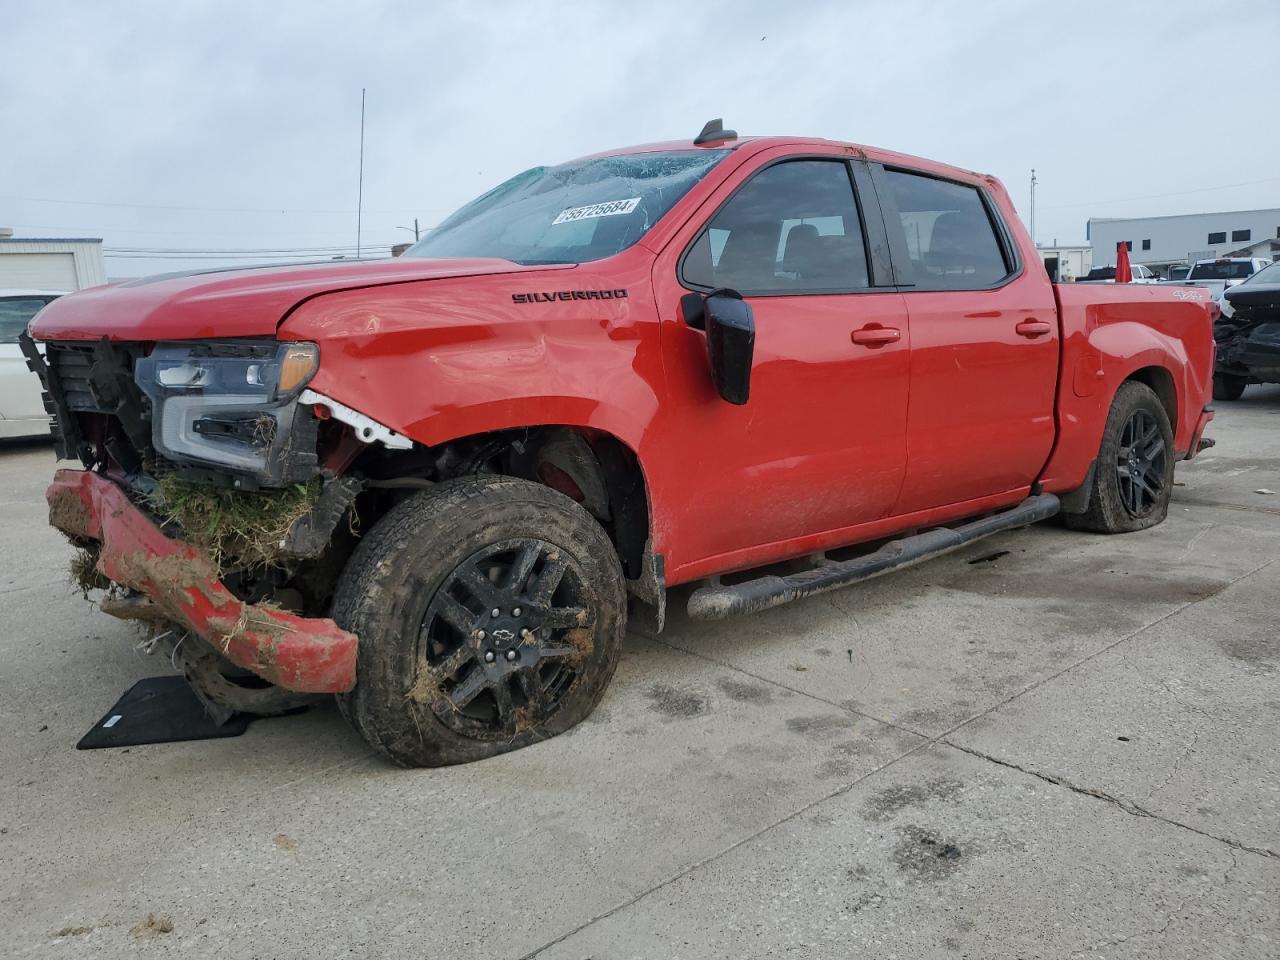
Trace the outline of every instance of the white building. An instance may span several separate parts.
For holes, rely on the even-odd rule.
[[[32,289],[70,292],[105,283],[106,279],[102,240],[98,238],[13,238],[9,230],[0,228],[0,289]]]
[[[1087,234],[1093,249],[1094,265],[1114,264],[1117,243],[1126,242],[1132,263],[1141,263],[1162,274],[1170,264],[1227,256],[1262,256],[1274,259],[1280,258],[1280,208],[1126,219],[1092,218],[1088,221]]]
[[[1056,244],[1051,245],[1037,245],[1037,251],[1051,279],[1055,282],[1069,282],[1082,278],[1087,275],[1092,266],[1092,248],[1088,245],[1060,245]]]

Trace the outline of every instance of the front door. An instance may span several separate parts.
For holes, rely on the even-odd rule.
[[[696,225],[674,244],[683,255],[658,258],[654,287],[664,314],[663,345],[673,401],[671,442],[692,481],[672,523],[681,531],[681,553],[667,562],[696,561],[707,569],[760,563],[821,544],[822,534],[886,517],[897,499],[905,468],[909,333],[902,296],[891,288],[874,286],[867,254],[866,219],[881,217],[874,203],[859,210],[850,163],[836,156],[780,160],[730,179],[714,201],[720,206],[699,231]],[[756,334],[749,403],[737,407],[718,398],[709,376],[705,335],[682,322],[676,309],[682,294],[720,288],[737,290],[753,309]],[[872,221],[883,247],[883,222]]]
[[[1036,480],[1048,457],[1055,437],[1054,408],[1058,372],[1059,338],[1056,302],[1049,279],[1037,261],[1020,267],[1014,247],[994,205],[978,185],[942,179],[909,170],[875,168],[875,178],[911,323],[911,390],[907,432],[907,469],[896,515],[1000,495],[1019,496]]]

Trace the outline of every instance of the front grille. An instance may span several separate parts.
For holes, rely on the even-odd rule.
[[[94,345],[51,343],[46,347],[46,360],[51,376],[50,388],[70,412],[105,413],[113,412],[113,408],[101,402],[95,394],[91,382],[91,370],[94,359]],[[56,414],[56,410],[49,411]]]
[[[133,380],[133,365],[142,348],[134,344],[114,344],[104,340],[97,343],[53,342],[46,344],[43,359],[35,351],[34,344],[29,344],[29,363],[37,370],[43,369],[46,408],[53,418],[53,433],[60,458],[78,457],[88,466],[109,456],[127,470],[137,469],[150,444],[149,404]]]

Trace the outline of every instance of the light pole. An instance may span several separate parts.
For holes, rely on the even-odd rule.
[[[410,230],[414,233],[415,242],[417,242],[420,238],[419,220],[415,216],[412,228],[405,226],[398,226],[395,228],[400,229]]]
[[[1032,167],[1030,181],[1030,232],[1034,247],[1036,244],[1036,230],[1035,221],[1036,217],[1035,198],[1037,180],[1034,167]]]
[[[357,230],[356,259],[360,259],[361,249],[362,207],[363,179],[363,159],[365,116],[365,88],[362,88],[360,122],[359,168],[358,187]]]

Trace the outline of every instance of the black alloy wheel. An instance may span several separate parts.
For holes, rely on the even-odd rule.
[[[1148,516],[1162,500],[1165,491],[1169,452],[1156,417],[1147,409],[1139,408],[1130,415],[1122,427],[1117,454],[1116,471],[1121,503],[1131,517],[1140,518]]]
[[[343,715],[371,746],[402,766],[437,766],[478,760],[523,747],[567,731],[588,716],[602,697],[617,666],[626,623],[626,592],[618,553],[601,524],[576,501],[539,483],[505,476],[479,475],[444,481],[395,505],[363,536],[340,578],[333,602],[333,619],[359,637],[356,687],[338,698]]]
[[[428,665],[438,693],[429,702],[442,723],[462,734],[475,737],[507,737],[551,718],[580,673],[582,655],[590,650],[592,617],[584,595],[582,572],[561,549],[541,539],[513,539],[489,545],[471,555],[442,582],[428,608],[419,635],[420,655]]]
[[[1062,520],[1070,528],[1105,533],[1125,533],[1146,529],[1163,521],[1167,515],[1172,490],[1176,454],[1173,448],[1174,436],[1169,414],[1161,399],[1147,383],[1131,380],[1123,383],[1117,391],[1107,417],[1097,458],[1089,475],[1086,500],[1079,512],[1064,512]]]

